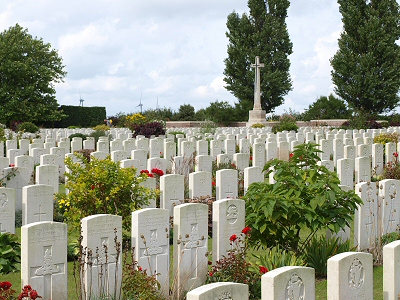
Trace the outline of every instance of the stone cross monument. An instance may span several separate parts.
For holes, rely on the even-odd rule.
[[[256,56],[255,60],[255,64],[251,64],[251,68],[255,68],[255,74],[254,93],[254,105],[253,110],[261,110],[261,99],[260,95],[261,91],[260,84],[260,68],[264,67],[264,64],[259,62],[259,56]]]
[[[260,63],[259,57],[257,55],[255,59],[255,64],[251,64],[251,68],[255,68],[255,73],[254,94],[254,103],[253,110],[249,111],[249,120],[246,124],[247,127],[251,127],[250,126],[257,123],[266,124],[266,111],[261,109],[261,100],[260,93],[261,95],[260,80],[260,68],[264,67],[264,63]]]

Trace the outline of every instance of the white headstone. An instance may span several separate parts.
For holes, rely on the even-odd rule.
[[[242,300],[249,300],[249,288],[247,284],[238,283],[230,282],[215,282],[213,283],[207,284],[199,287],[187,293],[186,298],[188,300],[206,300],[213,299],[220,300],[224,299],[229,300],[229,299]]]
[[[383,291],[384,299],[391,300],[397,300],[400,294],[400,240],[398,240],[388,244],[383,247]]]
[[[36,184],[43,184],[52,186],[54,189],[54,193],[58,193],[59,189],[59,175],[58,166],[56,165],[40,165],[42,166],[37,166],[36,169],[35,180]]]
[[[245,201],[238,199],[224,199],[213,202],[213,215],[212,219],[213,229],[212,233],[213,237],[212,241],[213,243],[212,247],[213,263],[221,259],[223,256],[228,257],[228,251],[232,249],[230,242],[230,238],[233,234],[240,235],[242,231],[245,227]]]
[[[168,174],[160,177],[160,203],[161,207],[170,211],[170,215],[173,216],[173,210],[174,206],[180,204],[184,199],[184,176],[177,174]]]
[[[293,266],[286,266],[275,269],[264,274],[261,278],[261,300],[278,299],[295,299],[297,300],[304,299],[315,300],[315,272],[314,268]]]
[[[0,233],[8,232],[15,234],[15,211],[16,193],[14,189],[10,188],[0,187]]]
[[[224,170],[220,170],[216,171],[216,200],[224,199],[227,198],[234,199],[238,197],[238,171],[233,169],[222,169]]]
[[[87,255],[83,257],[84,263],[84,284],[86,299],[91,299],[102,296],[107,298],[111,296],[114,300],[119,298],[121,289],[122,273],[121,253],[118,252],[116,243],[122,244],[122,217],[108,214],[99,214],[86,217],[81,220],[82,240],[82,246]],[[92,250],[92,257],[87,253]]]
[[[21,231],[21,285],[24,286],[28,284],[32,286],[44,299],[68,300],[67,275],[67,245],[68,241],[67,234],[67,224],[63,223],[45,221],[43,222],[37,222],[22,226]]]
[[[39,184],[35,185],[30,185],[22,187],[22,225],[26,225],[34,222],[47,221],[53,221],[53,212],[54,190],[52,186],[43,184]]]
[[[155,275],[157,280],[160,284],[164,295],[167,296],[169,291],[169,270],[170,262],[169,248],[169,224],[170,214],[168,210],[155,208],[148,208],[132,212],[132,247],[135,247],[135,255],[134,259],[138,262],[138,266],[147,271],[147,275]]]
[[[355,299],[373,299],[373,258],[372,254],[359,252],[347,252],[338,254],[328,259],[327,278],[328,285],[327,290],[328,300]]]
[[[174,262],[174,272],[176,279],[176,283],[179,290],[177,291],[178,299],[188,291],[205,283],[208,265],[208,204],[188,203],[174,207],[174,232],[173,236]]]

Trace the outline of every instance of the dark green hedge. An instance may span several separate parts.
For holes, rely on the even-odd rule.
[[[64,128],[70,126],[89,127],[93,127],[100,124],[103,124],[106,117],[106,107],[93,107],[71,106],[63,105],[59,107],[67,117],[60,121],[55,123],[55,127]]]

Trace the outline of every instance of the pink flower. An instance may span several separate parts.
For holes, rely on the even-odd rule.
[[[394,152],[393,155],[396,159],[399,155],[398,152]]]

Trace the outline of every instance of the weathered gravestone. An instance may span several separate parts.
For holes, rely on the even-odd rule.
[[[186,298],[188,300],[208,300],[212,299],[219,300],[228,300],[232,299],[239,300],[249,300],[249,288],[247,284],[238,283],[230,282],[216,282],[205,285],[201,286],[187,293]]]
[[[26,225],[34,222],[47,221],[53,221],[53,212],[54,190],[53,186],[42,184],[35,185],[29,185],[22,188],[22,225]]]
[[[99,214],[86,217],[81,220],[82,238],[82,246],[85,252],[84,259],[84,286],[82,287],[85,292],[86,299],[91,299],[101,297],[119,299],[121,289],[122,273],[122,263],[121,261],[122,253],[117,253],[122,249],[121,245],[122,241],[122,217],[108,214]]]
[[[0,190],[0,233],[8,232],[15,234],[15,209],[16,193],[14,189],[10,188],[1,187]]]
[[[212,174],[209,172],[205,172],[199,171],[201,172],[194,172],[189,174],[189,198],[199,197],[204,196],[212,196]]]
[[[172,217],[173,213],[174,206],[180,204],[184,199],[184,176],[177,174],[168,174],[160,177],[160,203],[161,207],[170,211],[170,214]]]
[[[173,236],[174,256],[174,272],[176,279],[176,286],[180,288],[177,292],[179,298],[188,291],[204,284],[207,276],[208,260],[208,207],[206,204],[188,203],[174,207],[174,232]]]
[[[398,300],[400,295],[400,240],[397,240],[388,244],[383,247],[383,295],[385,300]]]
[[[54,193],[58,193],[59,189],[59,176],[58,165],[41,165],[36,167],[36,169],[35,180],[36,184],[44,184],[52,186],[54,189]]]
[[[157,280],[161,286],[162,293],[167,296],[169,292],[169,268],[170,264],[169,259],[169,226],[170,214],[168,210],[156,208],[147,208],[132,212],[132,245],[135,249],[134,258],[142,269],[147,270],[147,274],[151,275],[155,275]]]
[[[378,192],[377,187],[375,183],[364,183],[366,182],[356,184],[355,191],[358,196],[362,199],[363,203],[362,205],[359,205],[354,218],[354,243],[357,247],[357,251],[361,251],[369,249],[375,249],[378,235],[382,228],[378,221]]]
[[[67,224],[63,223],[45,221],[32,223],[21,227],[21,285],[24,286],[29,284],[45,299],[68,300],[67,275]]]
[[[218,200],[228,198],[233,198],[233,199],[238,197],[238,171],[233,169],[222,169],[224,170],[220,170],[216,171],[216,200]]]
[[[338,254],[328,259],[327,270],[327,300],[356,299],[373,299],[373,258],[372,254],[359,252],[346,252],[344,253]]]
[[[302,299],[313,300],[315,299],[315,272],[314,268],[293,266],[286,266],[275,269],[264,274],[261,278],[261,300],[279,300],[294,299],[298,300]]]
[[[212,235],[213,235],[212,245],[213,263],[221,259],[223,256],[228,257],[228,251],[233,250],[230,239],[233,234],[240,235],[245,226],[245,201],[237,199],[224,199],[213,202],[213,218],[212,216],[213,229]]]

